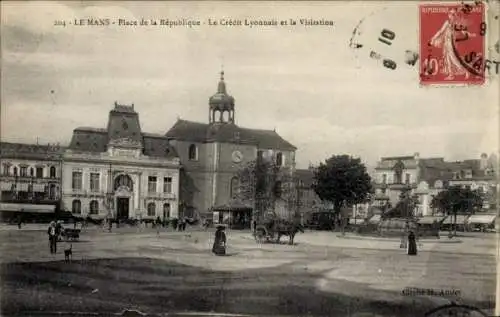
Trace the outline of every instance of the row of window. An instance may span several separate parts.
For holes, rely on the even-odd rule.
[[[133,183],[131,178],[127,175],[121,175],[115,179],[114,190],[118,189],[120,187],[127,187],[131,190],[133,190]],[[83,190],[83,173],[79,171],[73,171],[72,176],[72,190]],[[90,192],[100,192],[100,173],[90,173]],[[158,178],[155,176],[148,176],[148,193],[154,193],[158,192]],[[163,177],[163,193],[172,193],[172,177]]]
[[[20,166],[18,169],[18,166],[13,166],[12,169],[10,164],[3,164],[3,169],[2,174],[6,176],[34,177],[39,178],[44,178],[44,167],[35,167],[37,168],[32,167],[24,166]],[[49,178],[56,178],[56,167],[52,165],[49,169]]]
[[[99,213],[99,202],[96,200],[92,200],[89,204],[89,214],[94,215],[100,214]],[[76,199],[72,201],[72,213],[77,214],[81,214],[82,212],[82,203],[80,200]],[[150,216],[156,216],[156,204],[152,202],[150,202],[147,206],[147,215]],[[164,203],[163,206],[163,215],[166,219],[170,217],[171,205],[168,203]]]
[[[394,175],[394,182],[395,184],[399,184],[403,183],[402,180],[402,175],[401,173],[395,172]],[[410,173],[406,173],[405,178],[405,184],[410,184],[411,179],[411,175]],[[383,174],[382,177],[382,182],[383,184],[387,184],[387,174]]]

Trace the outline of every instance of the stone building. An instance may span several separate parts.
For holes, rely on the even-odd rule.
[[[43,145],[0,142],[0,165],[1,169],[0,180],[1,195],[0,206],[0,211],[10,213],[11,216],[16,213],[43,212],[54,212],[60,201],[61,172],[62,164],[62,154],[64,148],[54,144]]]
[[[271,159],[284,171],[293,173],[295,162],[295,155],[296,147],[285,140],[273,130],[264,130],[245,128],[238,126],[235,119],[235,99],[228,94],[222,71],[216,94],[209,98],[208,107],[208,123],[195,122],[179,119],[166,134],[172,144],[176,149],[183,167],[182,182],[182,201],[186,215],[193,215],[197,213],[205,213],[220,210],[224,211],[227,217],[251,217],[249,211],[253,207],[236,199],[240,181],[237,176],[239,170],[259,157]],[[239,210],[245,212],[237,215]]]
[[[98,128],[80,127],[75,129],[69,146],[63,154],[62,192],[63,204],[67,210],[71,210],[73,214],[98,218],[111,217],[115,219],[124,219],[131,218],[138,219],[171,218],[178,217],[179,193],[179,176],[180,162],[175,149],[170,145],[166,136],[142,132],[138,114],[134,109],[134,105],[129,106],[116,104],[109,114],[107,128]]]
[[[419,156],[417,152],[414,156],[383,157],[377,164],[373,177],[375,191],[374,200],[374,205],[378,207],[394,206],[397,203],[402,192],[407,191],[411,191],[417,187],[419,171],[418,165],[419,163]]]
[[[387,158],[382,158],[375,169],[374,181],[375,189],[374,205],[383,206],[388,203],[393,206],[398,202],[400,193],[404,190],[409,190],[411,195],[418,200],[416,215],[421,216],[427,216],[432,215],[431,201],[439,192],[449,187],[458,185],[482,192],[484,199],[483,209],[492,209],[496,208],[498,162],[495,155],[489,156],[483,153],[480,158],[453,162],[446,161],[442,158],[420,158],[418,153],[413,156],[406,156]]]

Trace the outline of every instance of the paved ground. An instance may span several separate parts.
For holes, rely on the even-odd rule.
[[[452,239],[422,240],[417,257],[409,257],[399,247],[398,239],[363,238],[351,235],[342,237],[330,232],[307,232],[296,237],[296,245],[256,244],[248,232],[228,231],[228,257],[216,257],[210,253],[213,231],[161,232],[159,237],[153,229],[119,228],[110,233],[92,227],[82,233],[81,241],[73,243],[74,258],[71,264],[63,263],[62,251],[55,255],[49,253],[45,228],[29,225],[20,230],[12,227],[0,227],[1,278],[2,282],[1,299],[2,315],[31,315],[35,311],[81,311],[116,312],[128,307],[137,308],[148,312],[195,311],[209,311],[263,315],[366,316],[421,316],[430,309],[453,301],[478,307],[488,311],[494,307],[495,285],[495,249],[494,234],[480,234]],[[447,296],[419,296],[402,292],[407,287],[440,290],[455,293]]]

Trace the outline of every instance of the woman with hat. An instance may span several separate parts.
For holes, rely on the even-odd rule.
[[[226,253],[226,236],[224,231],[226,227],[222,225],[218,225],[215,233],[215,237],[213,245],[212,252],[217,255],[225,255]]]

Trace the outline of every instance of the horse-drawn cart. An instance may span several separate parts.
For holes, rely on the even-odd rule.
[[[304,232],[302,226],[298,222],[283,220],[267,219],[261,222],[256,223],[253,234],[255,239],[258,243],[269,242],[280,243],[280,238],[283,236],[288,236],[290,245],[294,244],[294,238],[297,232]]]

